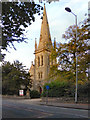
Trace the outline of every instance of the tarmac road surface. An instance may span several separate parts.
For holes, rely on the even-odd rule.
[[[25,99],[11,99],[3,98],[2,103],[2,118],[88,118],[88,110],[81,109],[65,108],[61,107],[49,106],[37,104],[37,102],[35,101],[33,101]]]

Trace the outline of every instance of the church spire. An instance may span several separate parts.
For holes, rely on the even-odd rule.
[[[41,30],[39,43],[38,50],[45,49],[51,48],[49,47],[52,45],[51,38],[50,34],[48,21],[47,16],[45,5],[44,3],[43,17],[41,26]]]

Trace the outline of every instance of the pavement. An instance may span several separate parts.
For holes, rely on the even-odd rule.
[[[40,106],[41,105],[53,106],[58,107],[70,108],[79,109],[90,110],[90,108],[88,104],[84,104],[74,103],[64,103],[50,102],[39,102]]]
[[[12,97],[8,96],[9,97],[3,97],[6,98],[11,98],[9,99],[13,98],[11,99],[15,98],[13,99],[18,98],[16,99],[20,98],[24,100],[25,100],[26,104],[27,102],[28,104],[33,102],[35,104],[41,105],[52,106],[59,107],[70,108],[79,109],[90,110],[90,104],[76,103],[70,102],[72,103],[66,103],[62,102],[64,103],[55,101],[49,101],[47,98],[44,102],[41,98],[33,99],[25,99],[25,97],[15,97],[17,96]]]
[[[77,109],[90,110],[90,106],[89,108],[90,104],[76,103],[62,103],[55,101],[42,101],[42,99],[40,98],[37,99],[25,99],[25,102],[29,104],[30,103],[41,105],[50,106],[60,107],[69,108]]]
[[[45,101],[47,102],[44,101],[43,103],[42,99],[29,99],[28,102],[33,102],[35,104],[48,106],[52,106],[59,107],[70,108],[79,109],[90,110],[90,106],[89,108],[90,104],[86,104],[76,103],[62,103],[54,101]]]

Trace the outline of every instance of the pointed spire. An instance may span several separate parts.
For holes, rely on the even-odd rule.
[[[46,10],[45,3],[44,6],[43,17],[45,15],[47,18]]]
[[[37,46],[36,37],[35,40],[35,50],[37,50]]]
[[[38,50],[45,48],[48,49],[46,48],[50,47],[50,43],[52,46],[51,38],[50,34],[48,21],[47,16],[45,5],[44,3],[43,17],[41,26],[41,30],[39,43]]]

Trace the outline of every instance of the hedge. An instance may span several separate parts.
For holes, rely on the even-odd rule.
[[[75,86],[76,88],[75,84],[69,82],[61,81],[63,82],[56,81],[52,81],[54,82],[48,83],[45,84],[43,90],[44,88],[42,95],[43,96],[45,97],[47,95],[47,91],[46,86],[48,85],[50,87],[48,91],[48,96],[51,97],[60,97],[64,96],[68,97],[66,96],[71,97],[75,97]],[[84,96],[88,97],[88,84],[86,83],[83,85],[78,84],[78,97],[84,97]]]

